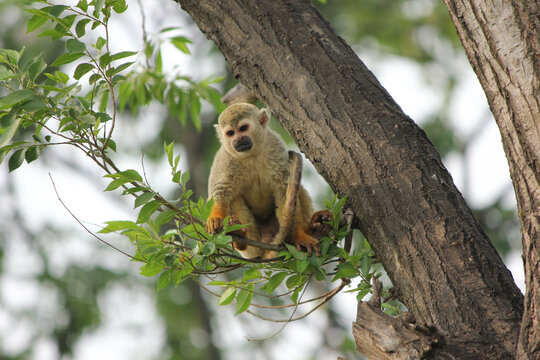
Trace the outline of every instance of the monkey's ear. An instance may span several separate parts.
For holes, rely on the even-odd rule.
[[[219,137],[221,138],[221,132],[219,124],[215,124],[213,125],[215,129],[218,136]]]
[[[259,122],[264,129],[267,125],[270,119],[270,118],[266,110],[264,109],[265,108],[261,109],[258,116]]]

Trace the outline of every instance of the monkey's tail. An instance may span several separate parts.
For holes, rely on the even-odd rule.
[[[301,156],[296,151],[288,151],[290,164],[289,166],[290,170],[286,195],[286,201],[285,205],[283,226],[280,229],[273,242],[276,244],[281,244],[293,233],[295,214],[302,173],[302,169],[303,165]]]

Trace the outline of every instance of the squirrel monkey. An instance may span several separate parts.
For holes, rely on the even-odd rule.
[[[312,201],[304,188],[298,184],[298,197],[294,211],[288,211],[287,190],[290,167],[289,155],[282,140],[268,127],[269,117],[266,111],[248,103],[234,103],[220,114],[216,128],[221,145],[214,159],[209,178],[209,197],[214,197],[214,205],[205,227],[209,233],[216,233],[222,230],[224,217],[230,216],[231,223],[251,224],[242,232],[242,237],[266,243],[278,244],[286,239],[294,243],[298,248],[305,247],[310,255],[313,249],[319,255],[319,243],[310,233],[310,220],[322,222],[317,214],[312,217],[313,211]],[[258,257],[265,259],[275,257],[275,252],[234,243],[235,248],[246,258]]]

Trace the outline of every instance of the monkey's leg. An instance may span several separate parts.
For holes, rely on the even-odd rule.
[[[256,241],[260,241],[260,232],[257,220],[253,215],[250,209],[242,198],[237,198],[231,205],[231,218],[234,218],[237,223],[244,224],[250,224],[246,229],[244,237]],[[233,242],[233,246],[246,258],[252,258],[260,256],[264,251],[255,247],[238,244]]]

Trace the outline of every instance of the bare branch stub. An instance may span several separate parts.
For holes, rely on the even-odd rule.
[[[376,278],[373,284],[373,297],[367,302],[359,302],[357,310],[357,317],[355,322],[353,322],[353,334],[357,347],[357,351],[371,359],[395,360],[402,359],[417,359],[429,357],[433,350],[433,346],[441,341],[440,335],[436,333],[435,329],[427,326],[419,326],[412,325],[397,317],[393,317],[383,312],[380,307],[381,303],[380,295],[382,288],[382,283]]]

